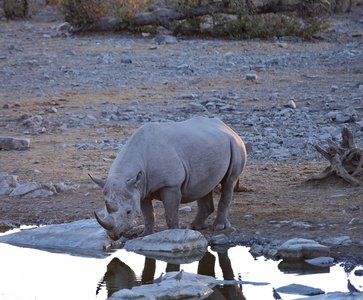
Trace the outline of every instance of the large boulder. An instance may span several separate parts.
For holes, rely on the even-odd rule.
[[[135,252],[146,256],[152,258],[169,262],[170,263],[181,264],[190,262],[201,259],[207,250],[208,242],[200,232],[186,229],[170,229],[143,237],[127,241],[124,247],[126,250]]]
[[[111,243],[103,228],[93,219],[89,220],[83,220],[65,224],[44,226],[29,230],[24,230],[6,235],[0,236],[0,242],[6,243],[17,246],[33,248],[55,252],[59,252],[68,253],[74,255],[80,255],[92,257],[103,257],[109,255],[103,250]]]
[[[330,256],[330,251],[329,247],[322,245],[315,241],[306,239],[296,238],[287,241],[281,245],[278,249],[278,256],[282,257],[285,260],[295,260],[310,259],[318,257],[326,257]]]

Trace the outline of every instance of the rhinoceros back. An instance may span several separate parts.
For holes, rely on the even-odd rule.
[[[123,148],[111,168],[110,172],[130,172],[130,176],[139,172],[140,167],[147,177],[147,192],[152,193],[165,186],[180,188],[183,202],[195,200],[208,194],[231,170],[232,164],[237,177],[242,173],[246,159],[245,147],[239,136],[219,119],[211,119],[199,117],[182,122],[164,123],[149,123],[138,129]]]

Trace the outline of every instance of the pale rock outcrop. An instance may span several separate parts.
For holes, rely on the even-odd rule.
[[[306,239],[296,238],[287,241],[281,245],[278,249],[278,255],[285,260],[294,260],[309,259],[323,256],[326,257],[330,255],[330,251],[329,247],[322,245],[315,241]]]

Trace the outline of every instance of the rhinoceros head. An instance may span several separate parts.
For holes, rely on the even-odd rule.
[[[95,212],[95,216],[99,224],[106,229],[108,235],[114,240],[120,239],[121,235],[129,229],[140,211],[140,191],[139,187],[142,175],[140,171],[134,178],[123,179],[110,177],[106,180],[99,179],[91,176],[92,180],[102,187],[103,187],[103,192],[105,196],[105,208],[103,214]]]

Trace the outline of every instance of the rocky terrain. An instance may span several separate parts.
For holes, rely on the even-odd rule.
[[[329,164],[313,147],[316,142],[325,148],[327,137],[340,142],[342,128],[347,127],[352,131],[358,146],[363,147],[363,6],[354,6],[352,14],[331,16],[331,29],[310,41],[304,41],[291,37],[269,40],[228,41],[184,37],[158,36],[105,33],[70,36],[67,32],[67,27],[50,7],[33,18],[25,21],[0,20],[0,136],[30,140],[27,151],[0,151],[0,226],[2,230],[23,224],[56,224],[93,217],[93,211],[101,209],[104,204],[102,192],[89,180],[88,173],[105,178],[118,151],[136,129],[148,122],[181,121],[195,116],[218,117],[235,130],[245,142],[248,150],[248,163],[241,182],[247,191],[236,193],[230,211],[230,221],[233,227],[225,232],[233,242],[265,245],[270,242],[278,243],[294,237],[309,238],[330,246],[333,258],[363,263],[363,188],[353,187],[336,177],[317,182],[303,182],[309,176],[322,172]],[[185,228],[195,215],[197,205],[193,203],[180,212],[181,224]],[[166,228],[161,204],[155,202],[159,231]],[[208,228],[202,231],[206,236],[216,235]],[[16,187],[26,183],[21,192],[13,192]],[[213,215],[207,224],[212,225]]]

